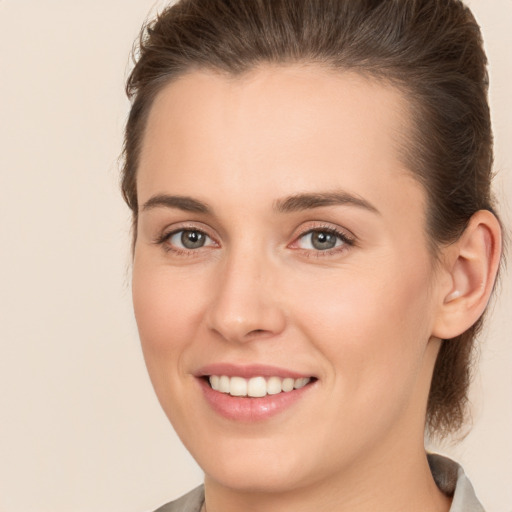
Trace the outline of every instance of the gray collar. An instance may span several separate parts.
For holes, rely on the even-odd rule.
[[[438,487],[448,496],[453,497],[452,505],[449,512],[484,512],[484,508],[476,497],[473,487],[460,465],[448,458],[435,454],[427,454],[428,461],[434,479]]]

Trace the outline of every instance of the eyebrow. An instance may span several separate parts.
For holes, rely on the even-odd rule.
[[[289,213],[301,211],[328,206],[345,205],[355,206],[380,215],[380,211],[369,202],[362,198],[343,191],[328,192],[300,193],[284,198],[276,200],[273,205],[274,210],[280,213]],[[182,196],[163,194],[157,194],[146,201],[142,207],[142,211],[145,211],[160,207],[179,209],[188,212],[207,214],[211,214],[213,210],[208,204],[188,196]]]
[[[286,198],[275,201],[274,207],[278,212],[287,213],[334,205],[349,205],[361,208],[380,215],[379,210],[369,202],[362,198],[343,191],[336,191],[332,192],[304,193],[294,195]]]
[[[142,207],[142,211],[150,210],[158,207],[162,207],[178,209],[189,212],[208,214],[213,210],[205,203],[191,197],[185,196],[179,196],[163,194],[159,194],[152,197],[147,201],[146,201]]]

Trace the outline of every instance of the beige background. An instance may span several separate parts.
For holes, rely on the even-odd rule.
[[[128,104],[122,92],[131,45],[143,20],[155,3],[151,0],[0,0],[0,431],[0,512],[142,512],[182,493],[201,480],[201,474],[172,432],[154,397],[143,364],[130,303],[128,213],[118,193],[118,157]],[[511,334],[512,291],[510,274],[504,274],[502,294],[481,352],[481,369],[474,387],[474,430],[459,447],[443,449],[462,461],[488,511],[512,512],[512,359]],[[501,200],[502,215],[509,227],[512,216],[505,198],[512,198],[512,0],[472,0],[472,6],[483,27],[491,64],[493,114],[496,137],[496,184]]]

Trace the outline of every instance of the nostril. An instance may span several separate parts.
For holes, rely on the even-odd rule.
[[[227,341],[236,342],[249,342],[253,340],[261,340],[281,334],[286,324],[285,316],[279,305],[266,303],[256,296],[252,295],[245,300],[240,300],[227,293],[211,303],[207,313],[206,321],[209,331],[214,332]]]

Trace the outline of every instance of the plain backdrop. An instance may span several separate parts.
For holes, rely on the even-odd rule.
[[[200,483],[202,474],[183,448],[160,409],[146,375],[131,307],[129,265],[129,213],[118,192],[118,158],[128,106],[123,90],[131,47],[145,18],[159,6],[152,0],[0,0],[0,443],[0,512],[140,512],[149,510]],[[512,512],[512,281],[510,272],[503,274],[501,295],[481,346],[480,369],[472,390],[474,428],[460,445],[440,449],[461,461],[489,512]],[[471,5],[482,26],[490,61],[492,109],[496,143],[496,188],[505,225],[511,226],[512,170],[512,0],[471,0]]]

